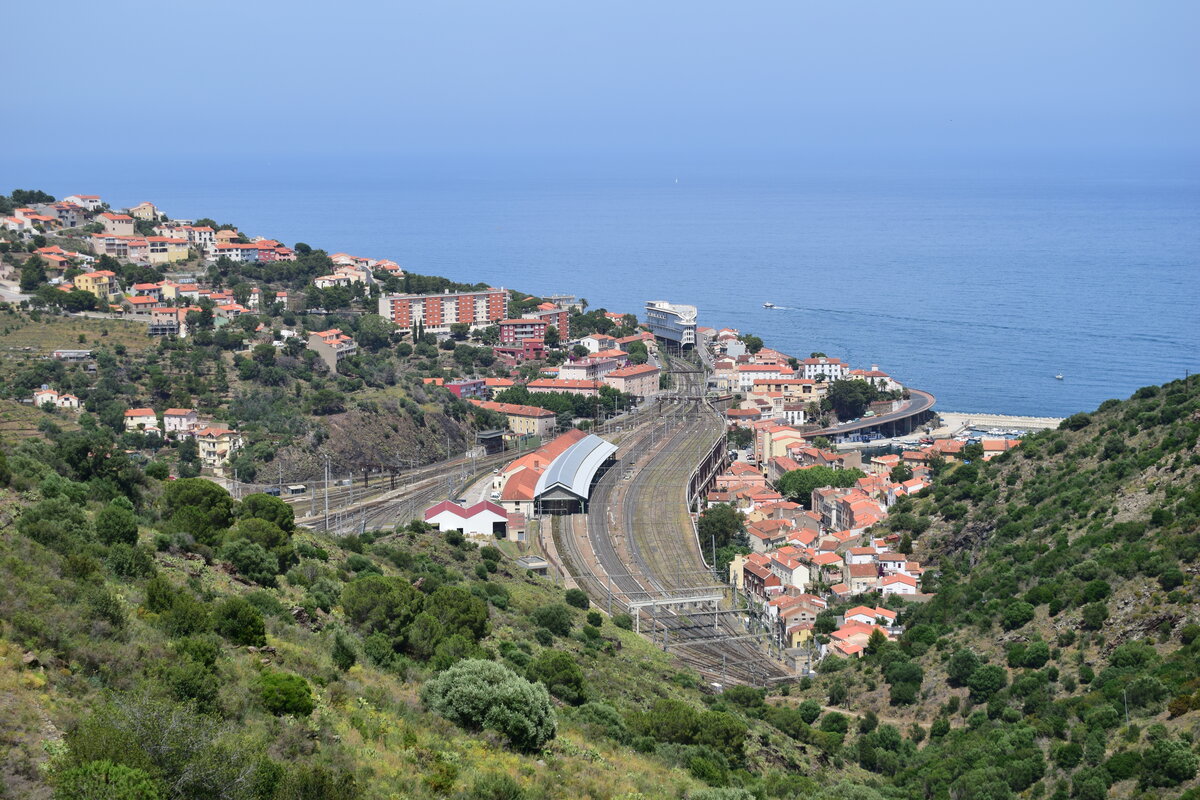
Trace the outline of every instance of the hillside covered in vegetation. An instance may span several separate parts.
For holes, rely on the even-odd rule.
[[[843,708],[859,717],[857,742],[844,754],[891,784],[904,797],[998,798],[1015,796],[1096,799],[1106,797],[1196,795],[1197,739],[1200,729],[1200,616],[1197,575],[1200,535],[1200,379],[1141,389],[1128,402],[1107,401],[1094,413],[1075,414],[1056,429],[1027,438],[1022,446],[990,461],[947,466],[934,486],[895,505],[886,526],[915,542],[912,552],[937,568],[925,576],[925,589],[937,593],[926,605],[884,604],[900,610],[905,632],[896,644],[876,639],[866,658],[856,663],[826,660],[816,681],[800,696]],[[816,628],[828,630],[839,609],[832,609]]]
[[[4,449],[0,469],[0,781],[7,797],[222,798],[842,798],[967,799],[1196,796],[1196,729],[1200,714],[1200,624],[1196,603],[1200,508],[1200,380],[1143,389],[1129,401],[1108,403],[989,462],[948,466],[936,486],[896,507],[886,525],[910,537],[938,594],[925,605],[879,600],[898,610],[905,632],[895,644],[878,637],[863,660],[825,659],[816,677],[764,690],[736,686],[716,695],[704,691],[697,676],[630,631],[630,620],[589,608],[586,597],[516,569],[500,549],[428,531],[421,523],[334,540],[295,527],[290,507],[264,494],[237,500],[203,478],[170,480],[133,462],[113,436],[84,417],[78,429],[55,428]],[[818,631],[833,623],[834,609],[817,620]]]

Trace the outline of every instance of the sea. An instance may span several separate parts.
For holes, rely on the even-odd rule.
[[[100,194],[116,208],[150,200],[173,218],[207,217],[236,224],[244,232],[368,257],[393,259],[409,270],[540,294],[574,294],[595,307],[643,315],[645,301],[659,299],[698,306],[700,324],[756,334],[770,346],[802,358],[819,351],[863,369],[877,366],[905,384],[933,392],[940,410],[1061,417],[1200,369],[1200,172],[1152,165],[962,167],[838,168],[822,164],[726,169],[702,161],[666,165],[640,160],[607,162],[374,157],[246,157],[0,162],[0,187],[40,188],[59,197],[74,193]]]

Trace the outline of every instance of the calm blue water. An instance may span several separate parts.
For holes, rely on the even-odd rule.
[[[117,207],[151,199],[173,217],[210,216],[249,232],[372,257],[389,257],[412,270],[540,293],[571,292],[599,307],[638,313],[648,298],[699,305],[702,324],[733,327],[760,335],[771,345],[802,357],[819,350],[864,367],[877,364],[900,380],[935,393],[943,410],[1062,416],[1200,368],[1200,181],[1196,177],[1113,169],[1079,174],[850,173],[791,170],[785,175],[749,174],[575,167],[568,171],[385,162],[315,166],[295,163],[193,164],[185,161],[168,166],[154,164],[0,165],[0,186],[40,187],[54,194],[99,193]]]

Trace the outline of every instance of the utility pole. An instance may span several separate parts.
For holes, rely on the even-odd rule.
[[[324,529],[327,533],[329,529],[329,494],[330,472],[329,457],[326,452],[325,457],[324,486]]]

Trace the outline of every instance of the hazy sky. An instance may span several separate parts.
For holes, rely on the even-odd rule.
[[[948,2],[709,2],[623,1],[387,2],[109,2],[59,3],[47,22],[45,3],[6,3],[3,63],[11,81],[0,115],[7,145],[34,159],[71,154],[138,152],[145,155],[288,153],[555,154],[570,156],[674,153],[771,158],[801,153],[836,156],[938,153],[1135,154],[1192,160],[1200,149],[1200,49],[1196,45],[1200,3],[1190,0]]]

